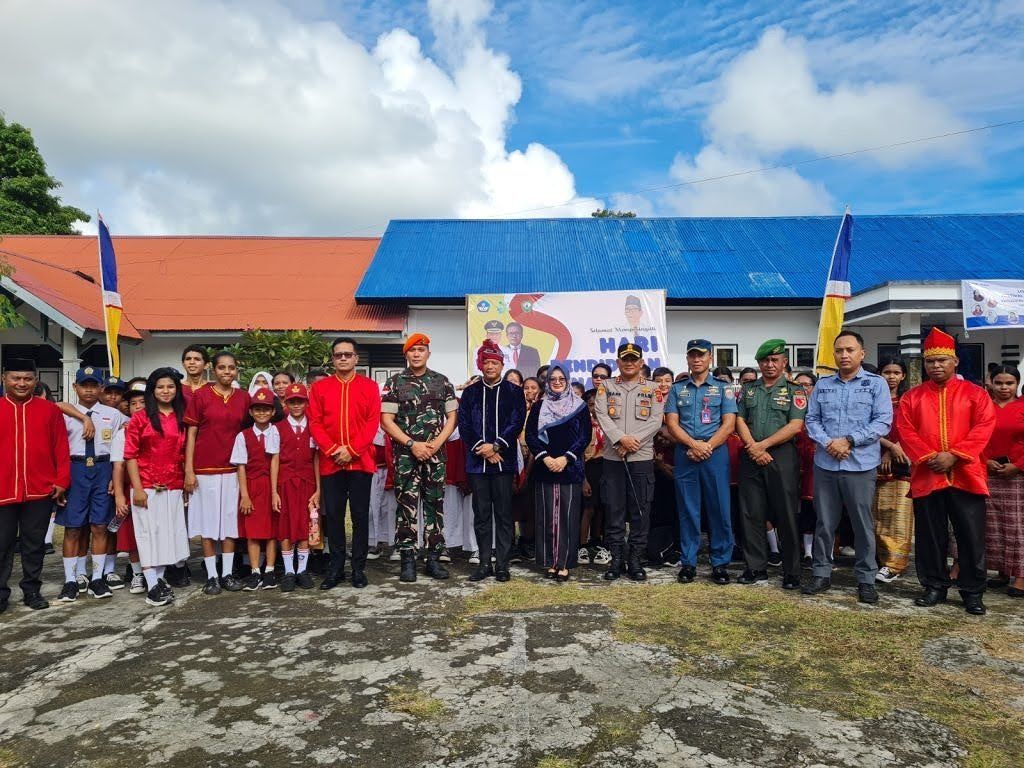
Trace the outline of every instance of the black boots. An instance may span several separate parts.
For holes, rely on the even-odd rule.
[[[425,569],[425,574],[435,579],[442,580],[449,578],[449,573],[439,559],[441,553],[436,549],[432,549],[428,554]]]
[[[640,553],[638,547],[631,547],[629,556],[626,568],[629,578],[634,581],[645,581],[647,577],[646,573],[641,564]]]
[[[623,566],[622,549],[622,545],[616,545],[611,547],[611,560],[603,577],[604,579],[609,581],[616,580],[622,575]]]
[[[401,561],[401,570],[399,578],[401,582],[415,582],[417,578],[415,567],[415,550],[411,549],[403,549],[400,551]]]

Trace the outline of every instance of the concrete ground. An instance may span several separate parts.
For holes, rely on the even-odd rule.
[[[908,607],[917,585],[905,580],[885,589],[879,607],[858,606],[849,588],[811,599],[785,594],[773,583],[753,587],[674,584],[675,569],[654,570],[648,584],[606,584],[599,568],[583,568],[579,580],[560,586],[518,566],[509,585],[467,583],[468,565],[457,561],[448,582],[398,583],[396,563],[371,563],[370,588],[201,595],[198,585],[179,590],[175,605],[157,610],[123,589],[104,602],[84,596],[75,604],[58,604],[60,556],[47,557],[44,593],[53,603],[47,611],[31,612],[14,601],[0,623],[0,766],[515,766],[549,768],[596,766],[842,766],[865,768],[897,766],[1018,765],[1012,736],[1024,706],[1024,658],[1014,652],[1024,638],[1019,601],[991,594],[988,618],[966,618],[957,599],[935,611],[937,629],[910,658],[946,683],[976,701],[977,709],[1008,700],[989,744],[965,736],[955,718],[928,696],[888,698],[861,717],[840,697],[862,695],[837,678],[821,688],[793,685],[791,669],[772,666],[772,655],[749,657],[746,645],[774,654],[773,645],[806,630],[783,625],[769,633],[760,628],[765,612],[808,617],[808,637],[829,641],[828,619],[882,621],[898,641],[903,626],[918,627],[920,612]],[[842,651],[826,662],[836,675],[846,669]],[[743,628],[756,627],[731,646],[721,643]],[[881,669],[898,682],[901,662]],[[965,636],[958,629],[968,623],[984,634]],[[778,646],[776,655],[792,655],[799,646]],[[921,687],[909,671],[904,689]],[[837,581],[851,584],[848,570],[837,572]]]

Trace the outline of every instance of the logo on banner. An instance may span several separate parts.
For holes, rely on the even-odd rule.
[[[482,300],[477,303],[476,307],[478,312],[485,313],[489,312],[490,308],[490,303],[486,300]]]

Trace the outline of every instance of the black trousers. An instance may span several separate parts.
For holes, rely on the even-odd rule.
[[[959,566],[958,588],[962,595],[984,593],[986,586],[985,541],[986,525],[985,517],[986,513],[985,497],[950,487],[913,500],[915,520],[915,546],[916,568],[919,581],[926,588],[947,589],[952,585],[947,564],[948,542],[948,527],[951,522],[957,544]]]
[[[15,540],[20,536],[21,557],[23,574],[20,586],[24,595],[39,593],[41,589],[41,576],[44,554],[44,541],[53,504],[50,499],[45,499],[0,506],[0,602],[8,601],[11,591],[7,583],[12,572]]]
[[[513,483],[514,477],[512,473],[468,473],[467,477],[473,494],[474,531],[476,536],[481,565],[490,566],[493,537],[496,565],[499,570],[508,570],[513,534],[512,503]]]
[[[771,520],[776,527],[785,575],[800,575],[800,536],[797,520],[799,505],[799,459],[795,443],[791,441],[768,450],[774,461],[759,467],[745,452],[741,457],[739,473],[739,500],[743,524],[744,555],[748,569],[752,571],[764,571],[767,567],[766,521]]]
[[[368,524],[372,473],[358,471],[340,471],[333,474],[321,476],[322,501],[326,532],[330,546],[330,559],[327,570],[328,576],[340,576],[344,568],[346,553],[345,513],[348,506],[352,521],[352,557],[354,565],[361,567],[365,564],[368,548]]]
[[[637,548],[641,557],[645,556],[650,525],[651,511],[655,484],[653,460],[629,462],[605,460],[602,477],[602,498],[605,504],[605,544],[610,548],[623,548],[625,543],[625,526],[627,518],[630,524],[629,539],[630,548]]]

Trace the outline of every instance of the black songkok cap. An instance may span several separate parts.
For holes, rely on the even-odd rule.
[[[33,360],[21,358],[9,358],[3,367],[5,372],[26,372],[37,373],[37,367]]]

